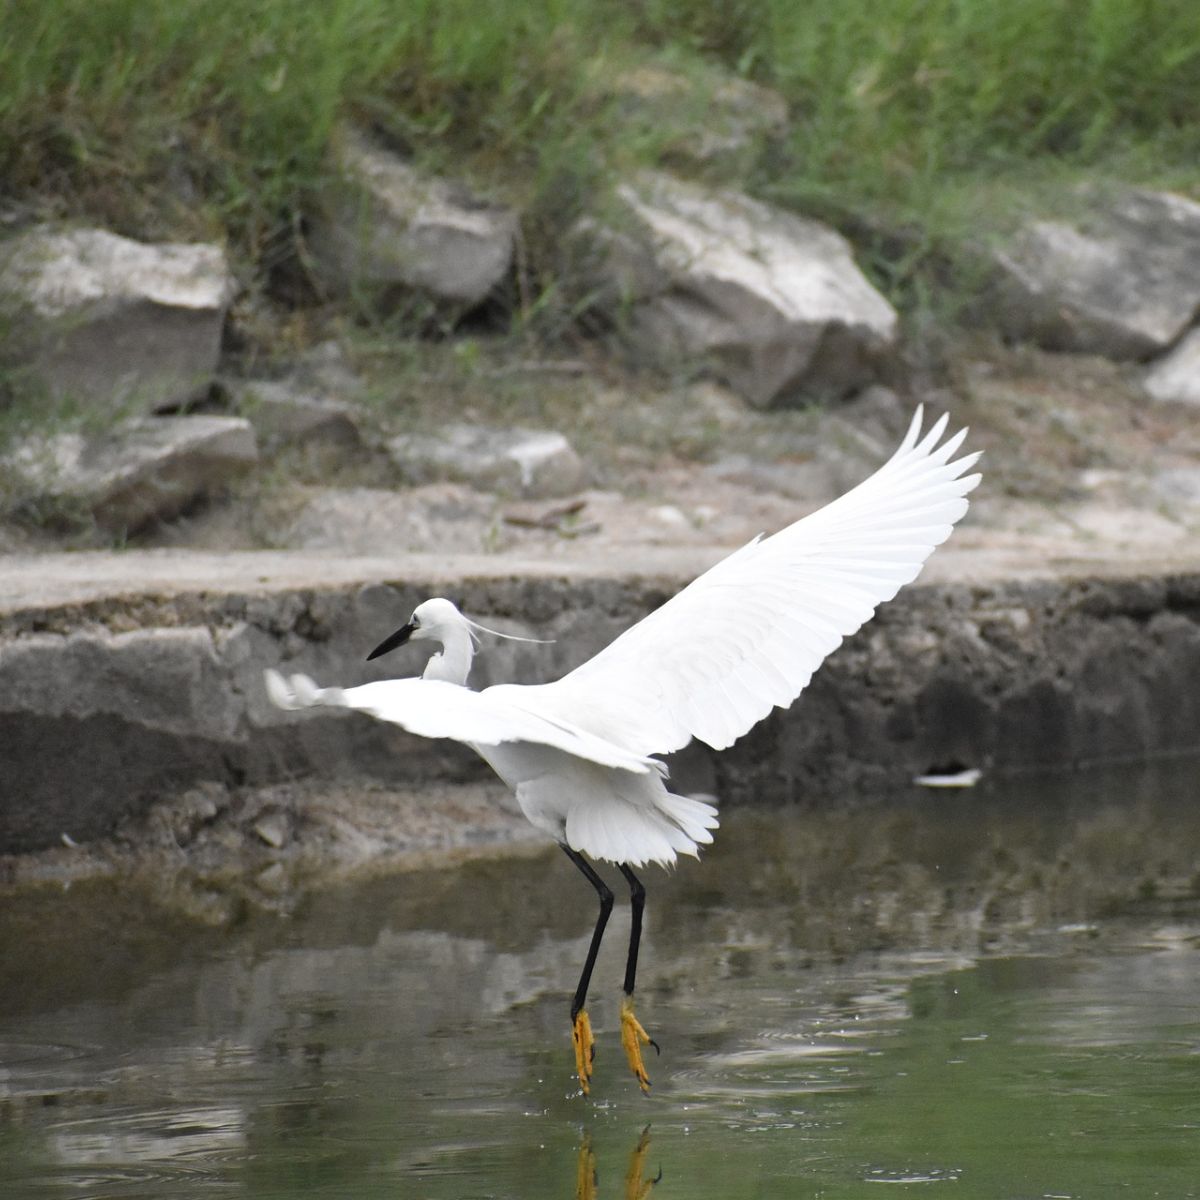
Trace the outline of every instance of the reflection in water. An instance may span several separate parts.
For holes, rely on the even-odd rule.
[[[1200,827],[1194,766],[1164,771],[971,793],[970,797],[913,796],[857,812],[731,811],[707,860],[660,878],[648,910],[646,977],[638,990],[663,1049],[651,1098],[613,1062],[589,1100],[580,1096],[563,1042],[568,997],[594,914],[568,863],[555,853],[370,879],[310,895],[286,918],[250,911],[225,928],[204,928],[155,906],[135,886],[87,885],[9,895],[0,908],[0,1194],[37,1198],[244,1197],[539,1197],[648,1195],[662,1165],[661,1196],[858,1197],[880,1182],[915,1189],[954,1179],[956,1198],[1004,1195],[1198,1195],[1194,1169],[1200,1135],[1200,1017],[1193,998],[1200,959]],[[593,1005],[602,1054],[617,1056],[617,995],[598,994]],[[605,974],[620,979],[622,908]]]
[[[161,1117],[144,1113],[133,1114],[125,1122],[101,1121],[82,1121],[57,1129],[52,1138],[53,1154],[62,1163],[80,1165],[139,1163],[159,1163],[195,1156],[225,1155],[246,1149],[245,1115],[239,1108],[227,1108],[183,1109]]]
[[[645,1177],[645,1163],[650,1143],[649,1126],[645,1126],[638,1138],[630,1155],[623,1182],[622,1200],[644,1200],[661,1180],[663,1175],[661,1166],[654,1177]],[[598,1200],[598,1176],[590,1132],[584,1132],[578,1152],[575,1195],[576,1200]]]

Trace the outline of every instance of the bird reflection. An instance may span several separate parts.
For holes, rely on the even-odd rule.
[[[647,1125],[642,1131],[631,1153],[624,1180],[623,1200],[645,1200],[662,1177],[661,1167],[653,1178],[644,1178],[646,1158],[650,1141],[649,1129]],[[578,1152],[575,1200],[597,1200],[598,1177],[590,1133],[585,1131]]]

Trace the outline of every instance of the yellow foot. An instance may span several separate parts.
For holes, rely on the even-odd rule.
[[[658,1052],[658,1046],[649,1036],[635,1015],[631,996],[625,996],[621,1008],[621,1040],[630,1068],[636,1077],[643,1092],[649,1092],[650,1083],[644,1064],[641,1049],[642,1045],[651,1044]]]
[[[582,1009],[575,1018],[573,1028],[573,1042],[577,1073],[584,1095],[589,1094],[589,1082],[592,1074],[594,1054],[594,1040],[587,1011]]]

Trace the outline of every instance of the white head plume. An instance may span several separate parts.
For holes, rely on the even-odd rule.
[[[553,644],[556,639],[540,639],[503,632],[482,625],[462,615],[462,618],[468,628],[474,644],[478,647],[480,634],[488,634],[503,639],[535,644]]]

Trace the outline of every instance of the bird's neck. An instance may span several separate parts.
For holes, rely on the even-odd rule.
[[[443,648],[441,652],[432,656],[429,660],[423,672],[423,678],[444,681],[465,687],[471,666],[474,649],[469,633],[466,629],[455,628],[446,632],[443,638]]]

